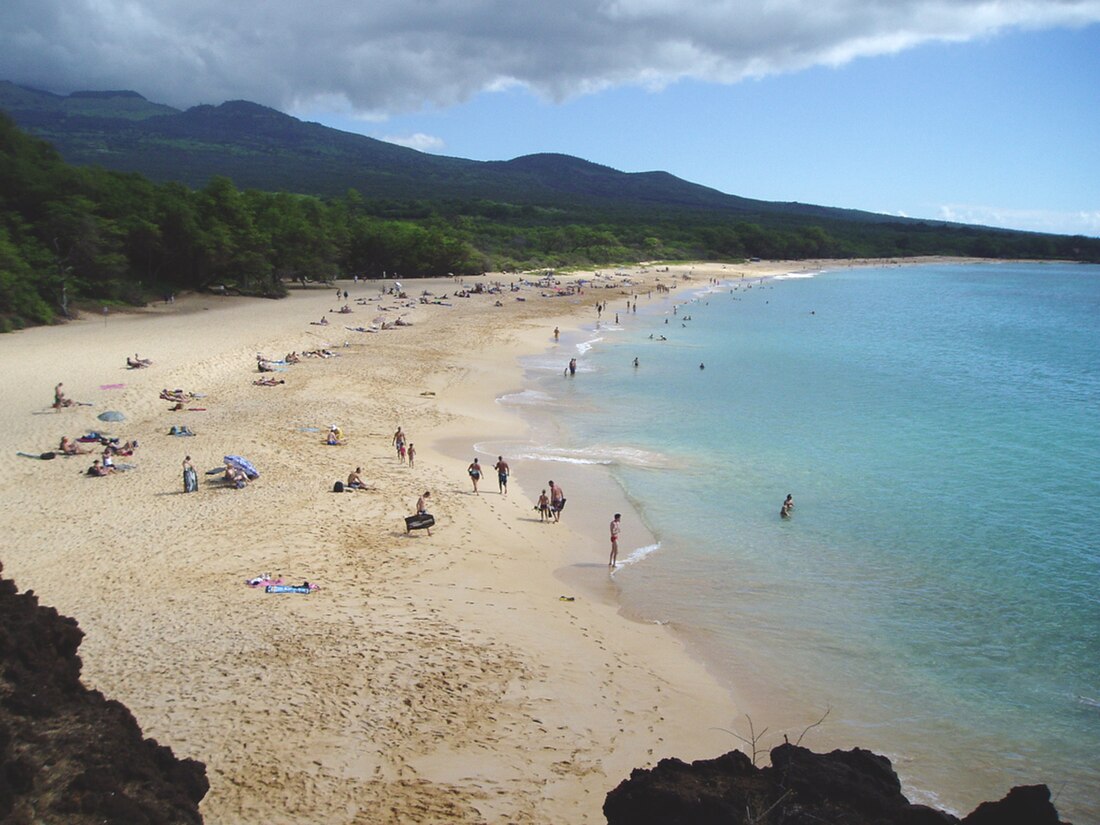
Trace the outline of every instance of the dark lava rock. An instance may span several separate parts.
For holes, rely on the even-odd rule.
[[[129,709],[80,684],[81,659],[75,654],[84,636],[75,620],[60,615],[55,609],[40,606],[34,592],[20,594],[12,581],[0,578],[0,822],[81,825],[106,822],[122,825],[202,823],[198,804],[210,788],[203,763],[175,757],[170,749],[144,737]]]
[[[827,822],[848,825],[959,825],[957,817],[929,807],[911,804],[901,792],[900,783],[888,759],[862,749],[819,754],[787,743],[770,751],[771,766],[758,768],[743,754],[736,750],[714,759],[685,763],[676,759],[664,759],[652,770],[635,769],[630,777],[607,795],[603,809],[609,825],[820,825]],[[1015,788],[1001,802],[984,803],[962,821],[964,825],[1062,825],[1045,786]]]
[[[973,812],[963,819],[963,825],[1061,825],[1057,812],[1050,800],[1050,790],[1045,784],[1034,786],[1019,786],[1012,789],[1005,798],[997,802],[983,802]]]

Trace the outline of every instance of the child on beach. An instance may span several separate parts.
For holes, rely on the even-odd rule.
[[[543,489],[536,505],[535,509],[539,511],[540,515],[540,521],[547,522],[550,520],[551,513],[550,502],[546,489]]]

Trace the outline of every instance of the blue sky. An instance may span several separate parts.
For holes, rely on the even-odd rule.
[[[627,171],[660,170],[732,194],[1039,231],[1100,236],[1100,0],[557,0],[552,4],[528,0],[324,0],[158,0],[156,4],[114,0],[5,0],[0,7],[0,78],[60,93],[84,89],[131,89],[178,108],[245,98],[307,119],[431,152],[480,160],[502,160],[536,152],[560,152]]]
[[[560,152],[626,171],[662,170],[728,193],[767,200],[795,201],[925,218],[941,218],[1031,230],[1100,236],[1100,23],[1084,28],[1011,33],[964,43],[928,43],[896,55],[861,58],[840,67],[818,67],[726,85],[685,79],[659,92],[621,86],[555,104],[521,88],[479,94],[468,103],[399,116],[375,124],[329,112],[299,111],[300,117],[437,153],[480,160],[500,160],[538,152]]]

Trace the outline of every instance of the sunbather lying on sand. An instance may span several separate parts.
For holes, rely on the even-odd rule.
[[[105,446],[104,453],[105,456],[115,455],[132,456],[138,445],[138,441],[127,441],[121,445],[117,444],[117,439],[115,444],[110,442]]]
[[[187,402],[197,397],[194,393],[186,392],[181,389],[170,390],[163,388],[160,394],[160,399],[179,402]]]
[[[144,368],[150,366],[153,362],[149,359],[141,359],[136,352],[133,359],[127,357],[127,366],[132,369],[137,368]]]
[[[285,384],[285,380],[270,378],[263,378],[252,381],[253,385],[262,386],[274,386],[282,384]]]
[[[73,455],[88,454],[92,451],[83,448],[67,436],[63,436],[60,442],[59,451],[66,455]]]

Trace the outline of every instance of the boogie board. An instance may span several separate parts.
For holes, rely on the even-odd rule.
[[[420,514],[411,516],[405,518],[406,527],[407,531],[418,529],[426,529],[434,526],[435,522],[434,516],[430,514]]]

